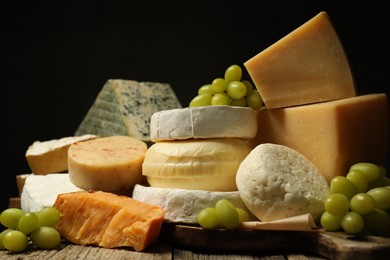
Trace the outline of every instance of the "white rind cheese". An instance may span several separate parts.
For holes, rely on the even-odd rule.
[[[234,205],[247,211],[250,215],[252,219],[256,219],[251,214],[242,201],[240,197],[239,192],[235,191],[229,192],[216,192],[200,190],[192,190],[169,188],[148,187],[137,184],[134,188],[132,198],[142,202],[160,206],[164,211],[164,220],[168,222],[180,223],[197,224],[197,214],[203,209],[207,207],[214,207],[216,202],[221,199],[227,199]]]
[[[78,191],[82,190],[73,184],[70,180],[68,174],[64,173],[56,173],[58,174],[36,175],[32,174],[28,176],[25,180],[24,186],[21,195],[21,207],[24,211],[29,212],[34,212],[39,211],[46,207],[52,207],[58,195],[59,194]]]
[[[76,136],[64,137],[60,139],[56,139],[45,141],[36,141],[31,145],[27,149],[25,156],[31,170],[35,174],[40,174],[55,173],[66,172],[68,168],[68,162],[67,155],[69,146],[73,143],[78,142],[95,139],[97,136],[88,134],[80,136]]]
[[[166,140],[195,139],[202,138],[235,138],[250,139],[254,138],[257,132],[257,123],[256,112],[251,108],[228,106],[205,106],[203,107],[190,107],[179,109],[166,110],[154,113],[151,118],[150,130],[151,132],[151,140],[154,142]]]
[[[164,110],[173,109],[182,107],[175,94],[169,84],[164,83],[144,82],[139,82],[131,80],[111,79],[107,81],[76,131],[75,135],[89,134],[93,134],[101,136],[124,135],[131,136],[144,141],[150,141],[150,119],[153,113]]]

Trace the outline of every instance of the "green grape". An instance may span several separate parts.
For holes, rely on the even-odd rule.
[[[39,220],[38,215],[32,212],[28,212],[26,213],[20,217],[18,224],[18,230],[22,232],[27,235],[28,234],[30,234],[34,229],[38,227],[39,223]]]
[[[197,222],[204,228],[213,228],[217,227],[220,223],[220,220],[218,216],[215,208],[209,207],[200,211],[197,216]]]
[[[245,107],[247,106],[246,102],[246,98],[244,97],[240,99],[231,99],[230,104],[230,106],[234,106]]]
[[[339,193],[344,195],[349,199],[350,199],[357,193],[357,189],[356,187],[350,180],[343,176],[337,176],[333,177],[330,183],[330,189],[331,193]]]
[[[3,239],[5,235],[9,232],[13,230],[14,229],[8,229],[10,228],[3,230],[0,234],[0,250],[4,250],[8,249],[3,245]]]
[[[18,252],[22,251],[27,247],[28,243],[28,238],[23,232],[16,230],[11,230],[5,234],[2,240],[4,247],[8,250],[12,252]]]
[[[0,216],[0,221],[2,225],[8,228],[15,229],[19,228],[18,227],[18,223],[21,216],[24,215],[25,212],[22,210],[18,208],[8,208],[3,211]]]
[[[374,200],[369,194],[365,193],[358,193],[352,197],[350,203],[351,211],[355,212],[361,215],[363,215],[367,214],[371,212],[375,209],[375,202]]]
[[[380,170],[378,166],[372,163],[367,163],[363,162],[361,163],[357,163],[355,164],[350,167],[350,171],[353,170],[360,170],[365,176],[368,181],[369,182],[374,181],[380,177]]]
[[[212,84],[212,88],[215,93],[221,93],[225,91],[227,87],[227,83],[226,83],[225,79],[219,78],[217,78],[213,80],[211,86]]]
[[[379,176],[381,177],[385,177],[387,176],[387,172],[386,168],[380,165],[377,165],[379,169]]]
[[[386,228],[390,227],[390,216],[388,215],[386,211],[376,208],[373,211],[363,216],[364,221],[366,226],[375,233],[377,233]]]
[[[225,93],[217,93],[213,95],[211,99],[211,105],[215,106],[216,105],[229,105],[230,103],[230,97]]]
[[[347,197],[345,195],[337,193],[333,193],[335,194],[329,194],[327,198],[325,199],[324,204],[325,210],[330,214],[337,216],[341,215],[345,215],[349,210],[349,201]]]
[[[30,236],[31,240],[36,247],[43,249],[52,249],[56,247],[59,243],[61,238],[59,232],[55,229],[51,227],[43,226],[36,229],[32,232]]]
[[[350,180],[356,187],[357,188],[357,192],[364,192],[366,191],[368,186],[368,182],[364,174],[359,170],[351,170],[346,176],[346,178]]]
[[[60,213],[56,208],[52,207],[46,207],[37,213],[39,220],[39,227],[45,226],[48,227],[53,227],[58,221],[60,217]]]
[[[388,189],[384,187],[378,187],[367,191],[367,194],[373,198],[374,202],[376,208],[384,210],[390,209],[390,189]]]
[[[379,187],[390,186],[390,178],[388,177],[386,177],[382,176],[384,177],[380,177],[376,180],[368,183],[368,185],[367,190],[371,190],[371,189]]]
[[[235,229],[239,224],[239,215],[235,207],[232,203],[225,199],[218,200],[215,206],[216,212],[218,216],[223,227],[227,229]]]
[[[212,94],[208,93],[204,93],[199,95],[198,95],[192,99],[189,105],[191,107],[207,106],[211,105]]]
[[[251,82],[247,80],[243,80],[240,82],[244,83],[247,89],[247,96],[251,94],[253,92],[254,88]]]
[[[349,234],[357,234],[361,233],[364,229],[364,221],[363,217],[359,214],[351,211],[344,215],[344,216],[342,219],[341,225],[344,231]]]
[[[257,90],[253,90],[247,97],[247,106],[252,108],[256,110],[260,109],[263,105],[263,101],[258,91]]]
[[[224,76],[224,80],[225,78],[226,82],[239,81],[241,80],[242,74],[242,70],[240,66],[236,65],[230,65],[226,70]]]
[[[246,95],[247,88],[246,88],[245,84],[239,81],[231,81],[227,86],[227,87],[226,91],[229,97],[235,99],[239,99],[245,97]]]
[[[248,212],[244,210],[241,208],[236,208],[237,212],[239,216],[239,223],[245,222],[250,220],[250,218]]]
[[[211,84],[206,84],[199,88],[198,92],[198,96],[199,95],[206,93],[215,94],[214,90],[212,88]]]
[[[335,216],[326,211],[321,215],[320,223],[323,228],[328,231],[336,231],[341,229],[341,225],[342,219],[344,216],[345,215],[341,215]]]

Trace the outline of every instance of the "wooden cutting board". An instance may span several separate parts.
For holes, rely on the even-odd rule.
[[[390,253],[390,238],[374,236],[357,236],[349,235],[343,232],[307,231],[284,231],[262,230],[237,230],[205,229],[195,226],[179,225],[164,223],[161,233],[162,238],[176,244],[188,248],[193,249],[213,251],[217,250],[228,251],[247,251],[251,253],[260,252],[297,252],[297,251],[314,253],[330,259],[389,259]]]

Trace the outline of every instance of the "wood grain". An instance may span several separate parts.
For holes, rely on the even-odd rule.
[[[209,230],[193,226],[167,224],[163,226],[162,235],[172,243],[178,246],[193,250],[202,250],[232,252],[253,252],[257,253],[272,252],[286,253],[291,252],[303,252],[316,254],[331,259],[381,259],[390,256],[390,238],[379,237],[375,236],[354,236],[341,232],[309,231],[283,231],[261,230],[219,230],[215,229]]]

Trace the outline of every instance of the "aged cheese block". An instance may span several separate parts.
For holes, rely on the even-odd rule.
[[[256,219],[245,206],[241,199],[238,191],[222,192],[216,191],[194,190],[171,188],[163,188],[142,186],[137,184],[134,188],[132,198],[142,202],[159,206],[164,210],[164,220],[168,222],[193,224],[197,224],[197,214],[203,209],[207,207],[214,207],[216,202],[221,199],[227,199],[236,207],[246,210],[253,220]]]
[[[93,134],[101,136],[124,135],[131,136],[144,141],[150,141],[150,119],[153,113],[164,110],[173,109],[182,107],[175,94],[169,84],[149,82],[139,82],[131,80],[126,80],[112,79],[107,81],[76,131],[75,135],[89,134]]]
[[[219,138],[217,139],[208,139],[169,141],[156,142],[150,147],[146,153],[142,167],[143,173],[147,178],[148,183],[153,187],[190,189],[216,191],[237,191],[235,180],[236,172],[241,162],[251,150],[250,146],[246,142],[241,139],[235,138]]]
[[[58,195],[64,193],[78,191],[83,190],[76,186],[71,182],[67,173],[53,173],[55,174],[39,175],[31,174],[26,177],[24,185],[22,190],[21,197],[21,207],[23,210],[28,212],[33,211],[39,211],[46,207],[52,207]]]
[[[30,168],[33,173],[38,174],[56,173],[63,172],[67,171],[68,164],[67,155],[68,149],[71,144],[75,142],[79,142],[87,140],[95,139],[96,135],[86,134],[81,136],[74,136],[66,137],[59,139],[55,139],[47,141],[36,141],[31,145],[28,148],[25,155],[27,161]]]
[[[331,21],[326,12],[320,12],[320,13],[269,47],[247,61],[244,65],[263,99],[264,103],[267,108],[280,108],[351,97],[356,96],[355,86],[350,66],[345,52]]]
[[[167,110],[154,113],[151,118],[151,140],[155,142],[165,140],[188,139],[215,138],[237,138],[250,139],[255,137],[257,130],[257,125],[256,112],[252,108],[229,106],[206,106],[202,107],[197,107]]]
[[[341,100],[288,108],[274,109],[261,109],[258,113],[258,124],[259,130],[253,144],[270,143],[285,145],[298,151],[304,155],[319,168],[328,181],[335,175],[346,175],[351,165],[358,162],[370,162],[383,165],[385,164],[389,135],[389,122],[388,103],[386,94],[369,94]]]
[[[97,190],[118,193],[124,193],[133,188],[135,184],[144,182],[144,176],[142,176],[142,165],[147,148],[146,143],[133,137],[125,136],[110,136],[84,142],[72,144],[68,151],[68,167],[70,180],[77,186],[86,190]]]

